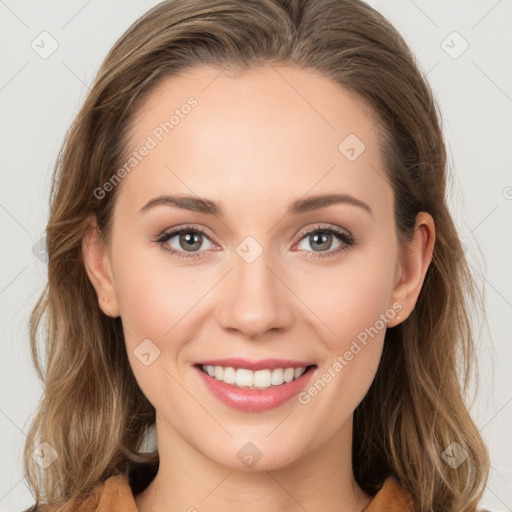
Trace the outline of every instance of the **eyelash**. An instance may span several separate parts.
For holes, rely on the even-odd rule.
[[[303,250],[305,257],[312,258],[332,257],[341,253],[358,243],[354,236],[343,230],[330,226],[320,226],[312,228],[301,234],[299,242],[310,235],[319,233],[332,234],[343,243],[337,248],[323,253],[321,252],[313,255],[311,251]],[[201,257],[200,252],[192,252],[186,255],[186,251],[179,251],[166,244],[167,241],[177,235],[191,232],[200,234],[209,239],[209,237],[204,230],[198,227],[190,226],[184,226],[179,228],[164,232],[159,235],[155,242],[160,244],[163,249],[180,258],[187,259],[197,259]]]

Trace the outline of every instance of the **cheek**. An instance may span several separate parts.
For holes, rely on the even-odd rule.
[[[148,338],[158,340],[163,340],[169,337],[168,333],[173,327],[199,299],[204,292],[204,281],[208,282],[208,276],[203,276],[201,271],[192,274],[174,264],[170,265],[163,250],[156,246],[141,247],[137,249],[137,240],[130,243],[119,240],[113,257],[116,294],[124,327],[132,343],[136,343],[138,339]]]
[[[301,293],[310,308],[316,315],[311,316],[315,331],[322,334],[318,338],[324,346],[326,356],[323,360],[317,380],[305,394],[302,403],[314,402],[319,411],[324,409],[326,417],[335,410],[340,418],[352,412],[363,398],[372,382],[380,361],[386,329],[386,319],[393,319],[394,313],[389,306],[393,287],[395,260],[395,253],[391,250],[370,252],[347,260],[336,270],[332,268],[318,268],[310,273],[308,286],[305,282],[301,284]]]
[[[188,342],[199,335],[200,323],[194,321],[205,299],[201,299],[216,280],[215,270],[197,267],[193,269],[177,266],[175,261],[171,265],[164,251],[157,246],[142,247],[139,241],[131,240],[126,236],[115,241],[112,257],[116,295],[122,320],[127,352],[133,372],[142,390],[151,402],[158,397],[162,389],[166,389],[166,396],[182,396],[180,389],[173,377],[181,378],[179,359]]]
[[[191,275],[169,267],[164,256],[153,257],[161,250],[157,247],[134,249],[136,242],[130,243],[127,238],[123,242],[119,241],[113,256],[113,269],[117,299],[123,326],[128,357],[135,377],[144,394],[158,410],[162,405],[159,400],[183,396],[182,390],[177,382],[176,363],[181,350],[191,336],[193,329],[183,333],[184,326],[189,325],[187,313],[202,294],[200,280],[190,279]]]
[[[352,260],[340,265],[338,269],[332,268],[317,268],[308,275],[308,282],[301,283],[301,293],[310,308],[322,322],[325,328],[323,338],[328,346],[330,352],[344,351],[351,341],[367,330],[375,326],[382,331],[384,327],[380,315],[384,314],[389,306],[393,282],[393,272],[395,261],[391,254],[388,258],[384,253],[380,258],[372,258],[366,257]]]

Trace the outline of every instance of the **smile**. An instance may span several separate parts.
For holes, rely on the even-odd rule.
[[[207,364],[196,364],[194,367],[210,392],[224,403],[231,407],[247,412],[260,412],[277,407],[297,395],[303,390],[317,366],[316,364],[292,367],[292,366],[268,368],[260,368],[256,370],[238,367]]]

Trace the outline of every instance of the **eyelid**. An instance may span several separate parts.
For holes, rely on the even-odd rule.
[[[305,237],[311,234],[324,231],[329,232],[334,232],[340,235],[346,236],[347,238],[354,239],[353,235],[349,231],[344,228],[332,225],[326,224],[323,224],[307,228],[300,232],[298,236],[300,237],[299,241]]]
[[[163,238],[177,235],[187,231],[196,232],[200,233],[213,242],[216,238],[208,232],[206,228],[200,225],[190,225],[186,224],[170,228],[165,229],[157,235],[157,241]],[[215,244],[219,245],[216,241]]]

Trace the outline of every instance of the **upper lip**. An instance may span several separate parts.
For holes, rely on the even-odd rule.
[[[280,359],[264,359],[256,361],[252,361],[248,359],[240,358],[228,358],[226,359],[218,359],[204,360],[194,363],[197,365],[206,365],[228,367],[249,369],[254,371],[257,370],[283,368],[294,368],[307,367],[313,365],[314,363],[307,361],[300,361]]]

